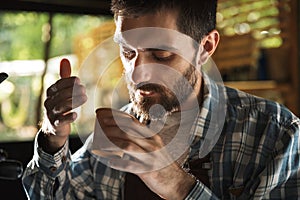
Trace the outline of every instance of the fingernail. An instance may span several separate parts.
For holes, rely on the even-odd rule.
[[[58,114],[60,112],[58,108],[56,107],[55,106],[52,110],[52,111],[54,114]]]
[[[55,120],[54,122],[54,126],[58,126],[59,124],[59,120]]]

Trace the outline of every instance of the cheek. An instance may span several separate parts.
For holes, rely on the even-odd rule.
[[[182,59],[177,59],[169,63],[168,69],[169,67],[169,69],[167,73],[162,73],[158,74],[159,78],[160,76],[166,86],[170,86],[167,88],[173,88],[175,83],[176,83],[176,80],[179,80],[183,78],[185,73],[187,69],[189,69],[191,65],[189,63]]]
[[[183,74],[187,69],[191,67],[191,64],[185,60],[183,59],[178,59],[175,65],[174,64],[174,68],[179,72],[177,73]]]
[[[174,71],[175,69],[177,73],[181,74],[187,70],[191,65],[192,64],[179,55],[175,55],[172,60],[167,63],[166,62],[166,66],[168,66],[168,67],[173,69]]]

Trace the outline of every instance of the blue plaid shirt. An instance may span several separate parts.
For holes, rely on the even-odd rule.
[[[220,136],[210,153],[211,157],[210,184],[209,188],[198,180],[186,198],[187,200],[208,199],[298,199],[300,195],[300,141],[299,136],[300,120],[287,109],[277,103],[253,96],[234,89],[225,87],[225,95],[226,113],[224,125]],[[69,151],[67,141],[63,148],[53,156],[46,153],[38,146],[37,140],[38,134],[35,140],[35,150],[33,158],[29,163],[23,176],[23,184],[29,198],[33,200],[38,199],[106,199],[110,200],[122,199],[125,173],[110,168],[103,164],[88,150],[91,145],[91,140],[87,140],[81,149],[72,155]],[[190,159],[198,159],[199,149],[210,123],[212,109],[218,105],[218,101],[214,101],[214,95],[219,86],[206,77],[205,82],[206,93],[203,104],[191,130],[191,134],[194,139],[190,149]]]

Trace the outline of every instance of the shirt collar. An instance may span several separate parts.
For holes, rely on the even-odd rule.
[[[221,134],[224,125],[226,113],[226,97],[225,88],[223,83],[217,83],[211,79],[208,75],[202,72],[204,88],[203,95],[203,102],[200,106],[199,113],[196,118],[191,131],[191,150],[193,155],[197,153],[199,158],[201,158],[208,154],[212,149],[218,140]]]

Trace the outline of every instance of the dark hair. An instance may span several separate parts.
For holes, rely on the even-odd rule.
[[[175,10],[178,14],[177,25],[179,31],[191,37],[195,40],[199,42],[203,37],[216,28],[216,22],[217,0],[112,0],[111,5],[111,9],[115,16],[121,15],[135,17],[151,13],[155,13],[160,11],[169,10]]]

